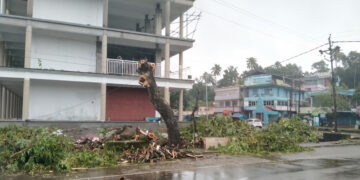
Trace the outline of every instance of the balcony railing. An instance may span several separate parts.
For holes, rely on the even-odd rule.
[[[137,61],[124,60],[116,59],[108,59],[107,64],[107,73],[110,74],[128,75],[138,75],[137,71],[138,63]]]
[[[109,74],[128,75],[132,75],[136,76],[138,75],[137,71],[138,65],[138,61],[125,60],[119,59],[108,59],[107,62],[107,73]],[[188,68],[184,68],[183,71],[183,78],[181,79],[191,79],[191,76],[189,72],[190,69]],[[179,79],[178,71],[176,72],[171,72],[170,74],[170,78],[173,79]],[[155,77],[164,77],[161,73],[156,70],[155,71]],[[161,65],[157,63],[156,67]],[[155,63],[151,63],[149,64],[153,64]]]

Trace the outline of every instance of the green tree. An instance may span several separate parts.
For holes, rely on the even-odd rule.
[[[359,105],[360,103],[360,84],[357,88],[353,97],[354,100],[356,105]]]
[[[313,105],[316,107],[330,107],[330,109],[333,105],[333,102],[331,93],[326,93],[318,95],[317,95],[313,97]],[[351,109],[351,105],[348,97],[340,95],[337,95],[336,98],[337,109],[340,111],[348,111]]]
[[[262,69],[260,65],[257,63],[257,59],[253,57],[249,57],[251,58],[247,58],[247,68],[252,71],[258,71]]]
[[[215,84],[217,83],[216,79],[217,81],[217,76],[219,76],[222,70],[221,66],[219,64],[215,64],[211,69],[211,73],[215,78]]]
[[[233,66],[229,66],[226,70],[224,70],[223,78],[218,82],[218,87],[224,87],[234,85],[238,83],[239,81],[239,74],[237,68]]]
[[[330,69],[329,68],[327,63],[323,60],[316,62],[312,64],[312,69],[316,70],[314,71],[316,72],[320,72],[318,73],[323,72],[329,72]]]
[[[340,78],[341,82],[341,84],[345,84],[347,86],[351,88],[355,88],[359,85],[360,77],[359,78],[360,70],[360,53],[355,51],[351,51],[348,55],[342,54],[341,52],[335,57],[341,59],[341,61],[343,65],[342,67],[337,67],[335,70],[336,75]]]
[[[216,83],[215,79],[213,77],[210,73],[204,72],[202,76],[201,75],[200,80],[207,84],[210,83],[213,85],[217,84]]]
[[[270,74],[282,76],[291,77],[301,77],[303,73],[301,67],[296,65],[297,64],[286,64],[284,67],[280,62],[276,61],[275,64],[264,69],[265,72]]]

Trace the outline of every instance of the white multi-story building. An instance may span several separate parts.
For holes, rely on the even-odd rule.
[[[136,72],[137,61],[142,58],[146,58],[152,63],[156,63],[156,73],[158,86],[163,90],[166,101],[170,101],[169,89],[183,90],[192,87],[193,80],[182,79],[183,52],[192,47],[194,40],[184,37],[184,14],[193,4],[193,0],[24,0],[0,0],[0,81],[1,87],[0,100],[0,111],[1,119],[46,120],[103,121],[107,120],[116,121],[122,120],[135,121],[155,116],[155,110],[150,101],[146,90],[138,85],[138,76]],[[170,77],[170,57],[179,54],[179,77]],[[179,32],[177,37],[172,37],[170,27],[171,22],[179,19]],[[161,64],[164,60],[164,71],[161,71]]]

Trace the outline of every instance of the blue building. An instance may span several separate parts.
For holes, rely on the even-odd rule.
[[[296,113],[299,109],[298,105],[300,101],[300,106],[304,101],[304,90],[301,89],[301,81],[296,79],[292,79],[279,76],[261,73],[256,74],[245,77],[244,84],[248,91],[248,97],[244,97],[244,109],[246,113],[249,117],[255,117],[261,119],[266,124],[277,121],[280,117],[288,117],[291,115]]]

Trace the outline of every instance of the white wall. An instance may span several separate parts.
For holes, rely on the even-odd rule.
[[[71,37],[72,35],[55,35],[43,32],[37,32],[33,32],[32,43],[31,68],[46,69],[64,70],[71,71],[92,72],[96,72],[96,37],[85,36]]]
[[[53,20],[62,21],[87,25],[102,26],[103,22],[103,0],[34,0],[33,9],[33,17],[37,18]]]
[[[29,113],[29,119],[40,120],[74,120],[81,121],[100,121],[100,117],[101,91],[99,84],[78,83],[55,81],[49,81],[31,80],[30,84]]]

